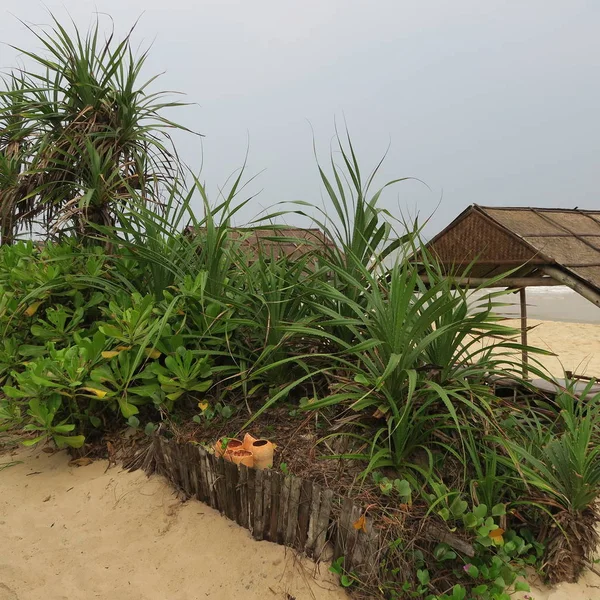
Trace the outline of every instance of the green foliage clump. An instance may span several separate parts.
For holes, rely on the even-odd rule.
[[[166,300],[158,302],[150,295],[130,294],[115,288],[111,281],[117,265],[99,249],[79,247],[70,243],[37,247],[30,243],[20,243],[0,249],[0,295],[6,308],[0,316],[0,326],[5,333],[0,378],[5,398],[1,401],[3,426],[22,426],[24,432],[35,431],[38,436],[25,442],[29,444],[50,438],[59,446],[80,447],[90,432],[110,427],[118,413],[126,420],[139,414],[141,407],[152,406],[155,410],[170,409],[183,395],[198,401],[211,385],[211,360],[205,353],[186,349],[183,338],[173,335],[171,323],[174,319]]]

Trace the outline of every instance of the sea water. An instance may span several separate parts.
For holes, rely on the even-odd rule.
[[[554,286],[550,287],[531,287],[526,289],[527,307],[527,314],[529,319],[569,322],[600,324],[600,308],[566,286]],[[519,292],[503,297],[503,301],[510,302],[510,306],[503,309],[501,313],[512,318],[520,317]]]

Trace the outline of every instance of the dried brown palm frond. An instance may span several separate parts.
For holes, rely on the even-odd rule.
[[[600,541],[597,531],[597,527],[600,521],[600,517],[596,506],[592,506],[582,511],[564,511],[554,516],[554,521],[551,532],[546,541],[545,566],[545,572],[550,583],[555,584],[562,582],[568,582],[573,583],[577,581],[583,569],[597,549]]]
[[[21,173],[25,167],[25,163],[31,131],[26,119],[21,115],[20,108],[23,96],[21,92],[23,85],[23,79],[14,74],[4,79],[4,85],[10,93],[0,94],[0,239],[5,243],[11,243],[15,223],[19,218],[24,206],[18,206]]]

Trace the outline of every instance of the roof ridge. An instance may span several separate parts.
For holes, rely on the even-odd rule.
[[[554,212],[567,213],[572,213],[576,214],[579,213],[584,214],[589,213],[596,214],[600,214],[600,209],[584,209],[577,207],[572,208],[550,207],[515,206],[494,206],[474,204],[471,206],[484,210],[501,210],[524,211]]]

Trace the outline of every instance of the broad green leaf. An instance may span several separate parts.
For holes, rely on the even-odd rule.
[[[61,424],[63,425],[58,425],[53,427],[53,432],[55,432],[59,434],[64,434],[72,432],[75,428],[75,424]]]
[[[55,442],[59,448],[63,448],[67,446],[74,448],[81,448],[85,441],[85,436],[82,435],[78,436],[66,436],[54,435],[53,438]]]
[[[514,584],[514,590],[517,592],[521,591],[524,592],[530,592],[531,590],[530,586],[526,581],[522,580],[516,580]]]
[[[139,409],[134,405],[124,400],[120,399],[119,402],[121,413],[126,420],[133,416],[139,414]]]
[[[32,446],[36,444],[47,437],[46,435],[42,435],[35,438],[22,441],[22,445],[27,446]]]
[[[138,418],[135,416],[130,416],[127,422],[129,426],[135,429],[136,429],[140,426],[140,422]]]
[[[479,575],[479,570],[475,565],[471,564],[470,564],[466,570],[467,574],[471,577],[476,579]]]
[[[29,394],[12,386],[7,385],[2,388],[7,397],[18,399],[26,398],[30,396]]]

